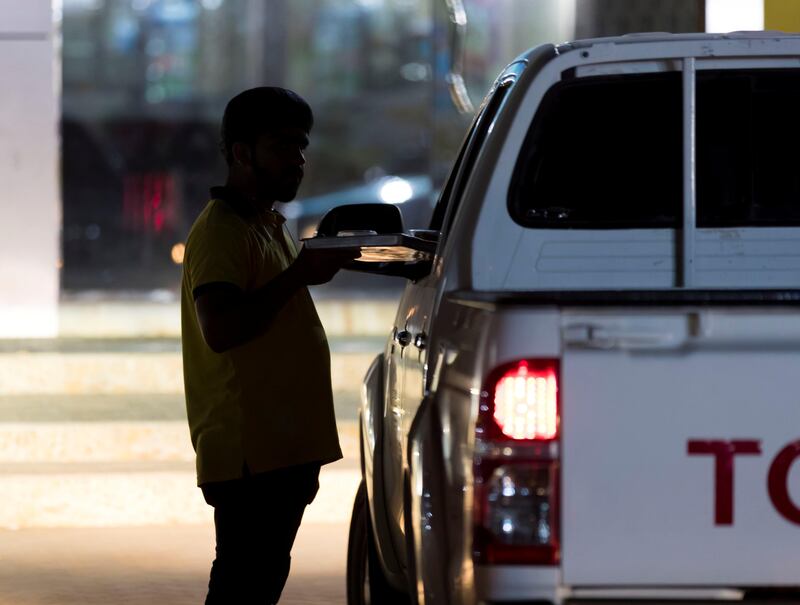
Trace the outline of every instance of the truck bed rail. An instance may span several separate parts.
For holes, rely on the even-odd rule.
[[[583,290],[533,291],[485,291],[459,290],[451,292],[447,297],[450,301],[475,307],[492,308],[499,306],[709,306],[717,305],[732,306],[791,306],[800,305],[800,290],[794,289],[786,290],[613,290],[587,291]]]

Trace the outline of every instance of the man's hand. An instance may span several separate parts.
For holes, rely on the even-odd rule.
[[[247,342],[266,331],[276,315],[288,300],[301,288],[307,285],[315,285],[328,282],[344,265],[360,256],[360,250],[351,248],[338,250],[309,250],[304,247],[290,267],[259,289],[245,293],[232,284],[219,283],[205,289],[195,300],[196,312],[204,338],[213,352],[221,353]]]
[[[309,249],[304,246],[290,268],[304,285],[317,285],[326,283],[331,280],[338,271],[349,262],[360,257],[360,251],[356,248],[350,248],[334,250],[317,250]]]

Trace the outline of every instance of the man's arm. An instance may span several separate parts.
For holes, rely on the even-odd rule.
[[[359,256],[358,250],[324,251],[314,251],[303,248],[292,265],[262,287],[251,292],[244,292],[235,285],[228,283],[211,284],[198,290],[195,297],[195,308],[203,336],[206,342],[215,353],[221,353],[250,341],[266,331],[282,307],[303,287],[325,283],[331,280],[342,266]]]

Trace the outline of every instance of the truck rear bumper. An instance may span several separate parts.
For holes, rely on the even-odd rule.
[[[476,595],[479,602],[493,603],[512,602],[539,602],[562,603],[564,595],[560,593],[561,577],[559,568],[515,565],[500,565],[484,566],[478,565],[474,567]]]
[[[740,603],[744,605],[797,605],[798,601],[796,598],[776,599],[763,599],[727,600],[705,599],[701,600],[647,599],[579,599],[562,600],[563,605],[720,605],[720,603]],[[481,601],[481,605],[545,605],[552,602],[536,599],[525,599],[527,600]]]
[[[743,605],[797,605],[797,600],[792,599],[782,600],[752,600],[748,599],[742,600],[719,600],[715,599],[687,600],[660,599],[654,600],[631,599],[627,600],[609,599],[594,600],[580,599],[569,599],[564,601],[564,605],[720,605],[720,603],[740,603]],[[517,603],[514,605],[521,605]]]
[[[756,589],[748,591],[738,589],[718,588],[577,588],[564,586],[561,581],[560,569],[556,567],[515,566],[478,566],[474,567],[477,602],[483,605],[541,605],[545,604],[562,605],[725,605],[731,603],[742,603],[748,605],[798,605],[800,601],[800,592],[786,592],[780,589]]]

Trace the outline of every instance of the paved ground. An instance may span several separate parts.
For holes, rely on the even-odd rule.
[[[95,295],[91,293],[71,297],[59,305],[58,314],[59,336],[63,338],[160,337],[171,337],[180,335],[180,305],[174,294],[167,292],[157,292],[144,299],[132,300],[128,297],[110,301],[106,293]],[[391,328],[397,307],[400,291],[399,287],[390,291],[382,291],[380,297],[360,298],[356,297],[346,298],[326,296],[317,289],[311,289],[318,313],[329,337],[342,337],[385,336]],[[403,285],[394,278],[395,284]]]
[[[208,571],[213,555],[213,531],[210,524],[198,525],[160,526],[121,528],[83,528],[35,529],[0,532],[0,605],[197,605],[203,602]],[[333,523],[306,523],[302,526],[293,551],[293,568],[280,605],[342,605],[346,602],[344,580],[347,522]]]
[[[186,425],[180,370],[179,342],[172,336],[140,338],[65,338],[49,341],[0,341],[0,598],[0,605],[202,604],[213,547],[212,515],[195,484],[193,458]],[[356,414],[360,379],[383,340],[375,336],[364,338],[331,338],[336,408],[345,460],[324,468],[318,498],[308,509],[293,555],[293,573],[281,604],[344,604],[344,571],[349,514],[359,479]]]

